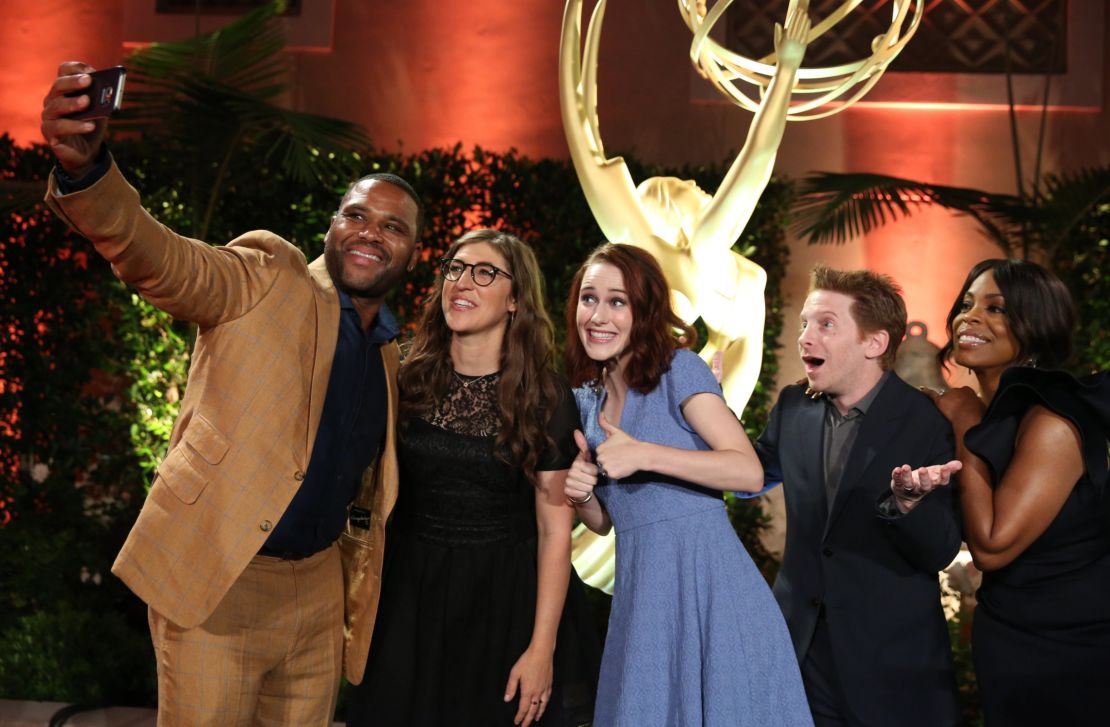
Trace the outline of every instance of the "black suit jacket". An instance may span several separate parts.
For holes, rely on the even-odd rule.
[[[917,466],[943,463],[955,458],[952,428],[928,398],[891,373],[865,415],[830,509],[827,502],[823,470],[823,432],[826,402],[808,397],[803,386],[793,385],[784,389],[756,446],[769,483],[781,481],[785,489],[787,532],[783,561],[773,591],[784,613],[800,663],[805,659],[821,609],[823,605],[838,674],[851,713],[865,725],[917,725],[935,727],[957,724],[959,717],[949,638],[940,599],[937,573],[954,559],[962,539],[952,485],[937,489],[906,516],[885,517],[878,504],[889,497],[890,472],[902,463]]]

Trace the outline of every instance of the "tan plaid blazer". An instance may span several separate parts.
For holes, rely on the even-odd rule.
[[[45,201],[78,232],[89,238],[117,276],[151,303],[177,318],[198,324],[187,388],[164,461],[160,464],[147,499],[112,569],[149,606],[180,627],[193,628],[206,620],[264,542],[299,487],[310,460],[336,346],[340,312],[339,299],[321,257],[310,265],[295,246],[268,231],[252,231],[220,248],[178,235],[153,219],[141,206],[139,196],[113,164],[107,175],[87,190],[60,196],[52,178]],[[345,665],[349,680],[357,684],[362,678],[379,595],[385,523],[397,497],[397,468],[394,441],[399,353],[396,343],[381,347],[388,383],[388,425],[378,461],[368,470],[355,503],[372,511],[369,530],[348,527],[341,539],[347,593]]]

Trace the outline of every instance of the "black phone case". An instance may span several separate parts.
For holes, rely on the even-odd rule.
[[[95,119],[108,117],[119,108],[122,100],[126,71],[124,67],[119,66],[97,71],[91,73],[92,83],[88,88],[66,94],[71,97],[86,95],[90,96],[90,103],[87,108],[68,117],[77,120]]]

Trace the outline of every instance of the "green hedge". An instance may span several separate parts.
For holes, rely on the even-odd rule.
[[[131,295],[111,279],[105,264],[40,205],[31,211],[0,217],[0,426],[5,427],[0,474],[1,527],[0,532],[0,645],[0,697],[48,700],[144,702],[153,695],[152,652],[142,630],[145,609],[109,572],[110,564],[142,500],[144,478],[131,439],[131,426],[138,420],[134,405],[123,395],[132,357],[120,335],[120,322],[129,319]],[[18,150],[6,138],[0,139],[3,178],[43,180],[51,165],[40,149]]]
[[[1062,278],[1073,294],[1079,319],[1074,369],[1080,374],[1110,369],[1110,203],[1103,203],[1088,212],[1066,240],[1059,243],[1048,263]]]
[[[0,423],[6,442],[0,461],[0,614],[0,697],[123,704],[154,704],[154,663],[146,628],[145,608],[108,570],[140,506],[153,469],[163,454],[184,385],[193,330],[147,305],[116,281],[86,241],[70,233],[41,203],[0,221]],[[569,162],[455,147],[402,156],[366,152],[347,161],[363,170],[395,171],[413,183],[428,205],[424,260],[392,303],[403,322],[411,321],[435,274],[434,263],[454,238],[473,226],[507,227],[535,248],[548,284],[548,303],[559,328],[569,280],[580,261],[601,239]],[[337,179],[307,191],[263,159],[247,159],[235,172],[211,224],[211,242],[225,242],[245,231],[261,227],[276,231],[302,248],[311,259],[320,253],[329,220],[349,179]],[[776,370],[774,348],[781,326],[781,281],[788,255],[781,231],[793,190],[789,183],[772,182],[742,244],[744,252],[766,268],[769,278],[764,372],[745,420],[755,433],[765,419]],[[178,162],[139,142],[115,140],[112,152],[155,216],[186,235],[193,215],[177,174]],[[43,183],[53,163],[44,147],[19,148],[6,136],[0,138],[0,178]],[[773,573],[774,561],[763,551],[756,534],[767,524],[756,500],[729,503],[736,527],[765,573]],[[669,175],[693,178],[705,189],[714,189],[725,171],[724,164],[682,170],[632,164],[635,176]]]

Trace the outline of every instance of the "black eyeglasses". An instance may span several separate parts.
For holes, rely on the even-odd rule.
[[[483,287],[491,285],[499,274],[511,279],[511,274],[488,263],[467,263],[451,258],[445,258],[441,261],[441,271],[445,279],[453,282],[459,280],[467,268],[470,268],[470,272],[473,282],[477,285]]]

